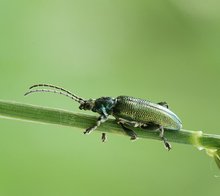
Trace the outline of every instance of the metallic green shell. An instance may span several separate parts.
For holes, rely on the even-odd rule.
[[[140,99],[127,96],[120,96],[116,98],[117,102],[113,110],[113,114],[112,115],[117,118],[121,118],[126,120],[133,121],[141,123],[147,123],[145,124],[151,123],[162,126],[165,128],[174,129],[172,130],[177,130],[181,129],[182,125],[182,123],[180,119],[170,110],[158,104],[152,103],[152,102]]]

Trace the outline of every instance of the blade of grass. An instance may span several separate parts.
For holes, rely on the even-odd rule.
[[[85,129],[93,125],[96,121],[97,117],[93,115],[75,113],[59,109],[55,109],[25,104],[7,101],[0,100],[0,117],[5,118],[9,118],[19,120],[29,121],[41,123],[45,123],[54,124],[72,127],[78,128]],[[220,139],[220,135],[210,134],[206,134],[200,131],[194,131],[181,129],[180,131],[165,129],[165,135],[169,142],[173,142],[185,144],[190,144],[195,146],[200,149],[213,150],[214,154],[208,154],[214,157],[216,162],[219,163]],[[115,121],[114,119],[110,119],[101,125],[97,130],[102,132],[119,134],[126,135],[119,125]],[[139,138],[143,138],[160,140],[158,132],[151,130],[143,130],[139,128],[134,128]]]

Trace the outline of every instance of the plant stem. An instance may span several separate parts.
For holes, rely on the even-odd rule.
[[[24,104],[14,102],[4,101],[0,100],[0,117],[12,118],[13,119],[29,121],[43,123],[55,124],[73,127],[85,129],[93,125],[98,117],[95,116],[70,112],[58,109],[54,109]],[[171,142],[181,143],[186,144],[190,144],[199,147],[207,149],[220,149],[220,135],[208,134],[203,133],[200,131],[193,131],[181,129],[180,131],[165,129],[165,137]],[[122,134],[125,135],[124,131],[122,129],[113,119],[109,119],[109,120],[101,125],[97,130],[102,132]],[[139,138],[144,138],[160,140],[158,131],[152,130],[143,130],[139,128],[133,128],[137,134]]]
[[[34,122],[54,124],[79,128],[85,129],[91,126],[96,122],[97,118],[96,116],[89,115],[70,112],[58,109],[54,109],[36,106],[7,101],[0,100],[0,118],[9,118],[19,120],[30,121]],[[186,144],[190,144],[195,146],[199,149],[205,149],[208,155],[214,158],[214,159],[220,170],[220,135],[206,134],[201,131],[194,131],[186,130],[182,129],[178,131],[173,130],[165,129],[165,137],[171,142]],[[126,135],[120,126],[112,118],[107,121],[97,128],[97,131],[121,134]],[[137,128],[132,128],[137,134],[138,138],[144,138],[160,140],[159,134],[157,131]]]

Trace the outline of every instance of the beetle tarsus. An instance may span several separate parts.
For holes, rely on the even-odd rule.
[[[132,130],[124,126],[125,125],[121,122],[118,122],[121,126],[125,132],[125,133],[131,137],[131,138],[129,139],[133,141],[137,139],[137,134]]]
[[[164,136],[164,130],[163,126],[160,126],[159,131],[160,129],[160,135],[159,135],[162,140],[163,140],[165,148],[169,151],[170,149],[171,151],[171,145]]]
[[[95,130],[98,126],[96,125],[92,126],[94,127],[90,127],[86,129],[83,133],[86,134],[88,134]]]
[[[96,125],[95,127],[91,127],[86,129],[87,130],[82,133],[87,134],[88,134],[94,130],[96,129]]]
[[[165,139],[164,142],[165,147],[169,152],[171,149],[172,148],[170,143],[166,141],[166,138],[163,139]]]
[[[103,143],[106,142],[107,138],[106,133],[102,133],[102,135],[101,139]]]
[[[131,135],[130,140],[133,141],[137,140],[137,136],[132,136]]]

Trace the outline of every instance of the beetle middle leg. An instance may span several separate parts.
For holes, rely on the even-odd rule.
[[[131,137],[130,139],[132,140],[136,140],[137,138],[137,134],[132,130],[125,126],[126,125],[131,126],[131,124],[134,128],[135,126],[129,122],[123,121],[124,120],[119,120],[117,123],[121,125],[121,126],[125,132],[125,133]]]

